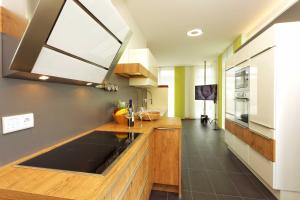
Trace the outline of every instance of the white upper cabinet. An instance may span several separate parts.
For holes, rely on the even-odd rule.
[[[71,0],[67,0],[48,40],[46,44],[73,55],[92,63],[107,68],[109,68],[117,53],[121,45],[118,41],[99,24],[82,9],[75,2]],[[97,0],[97,2],[101,2],[104,0]]]
[[[250,60],[250,121],[268,128],[275,129],[274,114],[275,109],[274,105],[274,95],[275,87],[274,70],[275,66],[274,59],[274,48],[273,48],[255,57]],[[250,127],[251,129],[251,122]]]
[[[79,0],[83,5],[111,31],[119,40],[123,42],[125,39],[130,30],[126,23],[122,18],[112,3],[111,0]]]
[[[228,115],[228,114],[234,116],[235,110],[235,103],[234,99],[235,89],[235,73],[236,69],[234,68],[232,68],[226,71],[226,90],[225,94],[226,98],[226,105],[225,109],[226,111],[226,115]],[[227,116],[229,117],[231,116]]]

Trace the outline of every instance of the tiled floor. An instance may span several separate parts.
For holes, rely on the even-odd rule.
[[[224,133],[221,131],[215,131],[210,127],[202,127],[199,120],[185,120],[183,123],[183,138],[182,142],[183,146],[182,150],[183,162],[182,164],[183,200],[274,200],[276,199],[240,161],[228,150],[224,140]],[[153,191],[150,200],[174,200],[179,198],[175,194]]]

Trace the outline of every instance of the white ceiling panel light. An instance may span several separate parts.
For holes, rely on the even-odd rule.
[[[203,33],[202,29],[196,28],[198,29],[194,29],[187,32],[187,36],[192,37],[196,37],[202,35]]]

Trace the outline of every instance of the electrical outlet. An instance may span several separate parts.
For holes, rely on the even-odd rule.
[[[2,122],[3,134],[11,133],[14,132],[30,128],[34,127],[34,114],[32,113],[28,113],[30,114],[25,114],[12,116],[2,117]]]

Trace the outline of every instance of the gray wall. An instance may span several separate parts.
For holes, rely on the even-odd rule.
[[[0,70],[0,117],[33,112],[35,116],[35,128],[6,135],[2,135],[2,123],[0,119],[0,165],[4,165],[21,157],[32,153],[82,132],[96,127],[111,120],[111,115],[115,102],[119,99],[127,101],[131,96],[137,105],[138,98],[141,102],[141,99],[145,92],[144,90],[139,90],[139,97],[137,97],[137,89],[128,86],[128,79],[123,78],[112,75],[112,83],[120,85],[120,91],[116,93],[110,93],[98,89],[53,83],[42,82],[2,78],[2,70]],[[3,59],[1,50],[1,64],[2,65]]]

